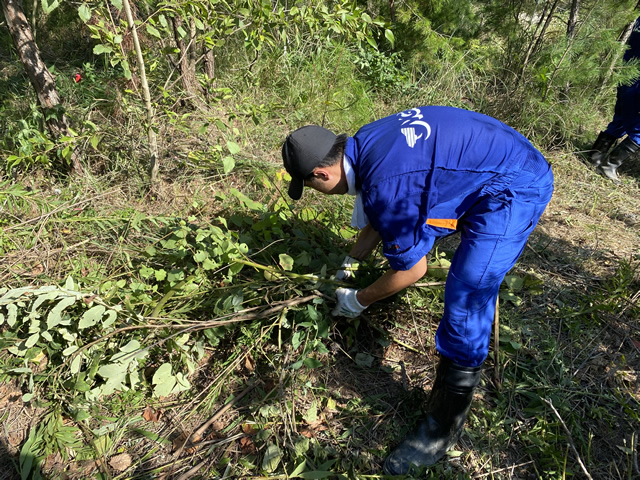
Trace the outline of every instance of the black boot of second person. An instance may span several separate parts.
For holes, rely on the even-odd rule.
[[[463,428],[471,403],[474,391],[479,382],[481,373],[481,366],[475,367],[466,367],[455,364],[452,360],[442,357],[438,366],[436,376],[428,402],[428,411],[427,418],[421,422],[417,429],[404,440],[386,459],[384,465],[384,472],[388,475],[405,475],[411,470],[432,465],[442,458],[448,449],[456,443]]]
[[[617,183],[619,180],[617,174],[617,169],[628,159],[633,156],[640,150],[640,146],[627,137],[615,147],[597,169],[598,173],[612,181]]]
[[[607,153],[617,139],[603,131],[604,132],[600,132],[593,145],[590,151],[587,152],[588,159],[591,164],[596,167],[600,166]]]

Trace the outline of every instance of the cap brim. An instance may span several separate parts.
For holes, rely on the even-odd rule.
[[[292,178],[289,186],[288,193],[290,197],[294,200],[299,200],[302,196],[304,184],[304,180],[297,178]]]

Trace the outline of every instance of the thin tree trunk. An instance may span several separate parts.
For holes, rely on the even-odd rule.
[[[569,41],[573,39],[575,35],[575,28],[577,24],[578,18],[578,14],[580,6],[580,0],[572,0],[572,2],[569,17],[567,24],[567,32],[566,36]]]
[[[5,20],[19,57],[35,91],[40,105],[43,111],[47,128],[50,134],[57,140],[60,136],[69,136],[69,129],[66,117],[61,110],[61,103],[56,87],[54,78],[44,63],[33,37],[32,31],[23,9],[22,0],[0,0]],[[70,168],[73,173],[81,173],[83,170],[76,152],[74,151],[71,156],[71,163]]]
[[[545,4],[545,8],[536,27],[536,31],[534,33],[534,37],[530,43],[523,62],[520,74],[516,82],[515,88],[517,88],[524,75],[527,66],[530,58],[533,53],[538,50],[539,46],[540,46],[558,4],[560,0],[554,0],[545,19],[545,14],[549,5],[549,3]],[[542,24],[544,19],[544,25],[536,38],[538,30]]]
[[[576,35],[576,27],[578,20],[578,15],[580,7],[580,0],[572,0],[569,16],[567,23],[567,30],[566,35],[568,47],[571,46],[574,39]],[[564,88],[564,94],[567,99],[571,88],[571,83],[567,82]],[[545,94],[545,98],[548,92],[548,88]],[[547,84],[551,86],[551,83]]]
[[[179,51],[178,67],[181,75],[181,83],[185,91],[193,96],[198,91],[195,73],[195,65],[192,61],[190,50],[192,47],[191,42],[186,43],[180,34],[180,27],[183,25],[181,19],[176,16],[172,17],[172,22],[174,33],[174,38]]]
[[[214,53],[212,49],[205,45],[204,48],[204,70],[208,80],[213,81],[215,78],[215,58]]]
[[[140,73],[140,79],[145,103],[147,122],[147,132],[150,154],[150,160],[148,170],[150,181],[152,185],[156,182],[159,168],[158,161],[158,152],[156,132],[153,128],[154,116],[154,110],[151,104],[150,93],[146,75],[144,60],[138,37],[137,32],[130,5],[129,0],[123,0],[123,7],[132,36],[133,41]]]

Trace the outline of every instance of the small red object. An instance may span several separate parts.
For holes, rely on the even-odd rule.
[[[76,83],[80,82],[82,79],[81,74],[77,73],[76,73],[74,78]]]

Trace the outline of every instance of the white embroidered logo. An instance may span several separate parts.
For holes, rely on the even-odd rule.
[[[422,120],[423,116],[420,110],[416,108],[396,114],[400,117],[402,124],[401,131],[405,137],[409,147],[413,148],[418,140],[422,138],[425,140],[428,139],[431,133],[431,128],[429,124]],[[416,132],[417,129],[421,129],[424,128],[424,131]],[[422,136],[426,133],[426,136]]]

